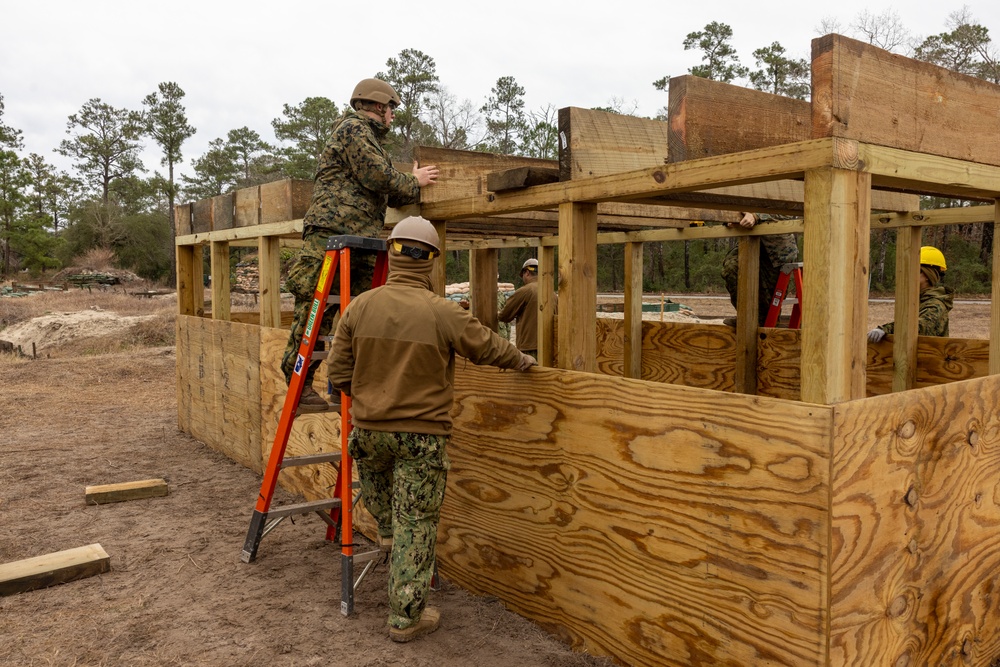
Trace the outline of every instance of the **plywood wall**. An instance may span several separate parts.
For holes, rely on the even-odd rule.
[[[1000,413],[997,408],[1000,377],[990,377],[842,404],[835,409],[833,473],[833,558],[831,566],[831,665],[993,665],[1000,656],[1000,599],[995,578],[1000,568]]]
[[[472,590],[499,596],[511,608],[591,652],[612,655],[629,665],[825,665],[826,579],[830,408],[550,369],[536,369],[526,375],[460,364],[456,379],[455,431],[448,449],[452,462],[439,537],[438,560],[443,575]]]

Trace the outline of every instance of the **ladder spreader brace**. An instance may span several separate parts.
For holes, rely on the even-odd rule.
[[[372,287],[384,284],[388,271],[386,241],[379,239],[346,235],[329,237],[318,282],[282,410],[277,430],[241,556],[243,563],[254,562],[261,539],[287,517],[315,511],[328,525],[326,536],[330,541],[340,539],[342,574],[341,614],[348,615],[354,611],[354,589],[383,555],[381,550],[358,554],[354,553],[353,507],[361,495],[354,497],[352,460],[346,448],[351,427],[350,416],[351,398],[341,394],[341,452],[324,452],[288,458],[284,456],[304,386],[309,363],[323,353],[314,353],[320,325],[332,285],[334,273],[339,269],[341,313],[350,302],[350,250],[378,253]],[[283,468],[337,462],[339,469],[333,498],[270,508],[279,473]],[[354,560],[366,563],[358,579],[354,580]]]

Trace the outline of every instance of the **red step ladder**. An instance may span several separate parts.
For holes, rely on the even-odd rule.
[[[352,460],[348,452],[347,443],[351,427],[350,416],[351,398],[341,394],[341,450],[286,458],[284,455],[298,408],[310,360],[325,356],[324,352],[314,353],[321,316],[326,307],[335,272],[339,269],[341,312],[350,303],[350,257],[352,251],[377,253],[372,288],[385,284],[388,268],[385,240],[343,235],[329,238],[313,301],[282,410],[277,430],[241,556],[243,562],[250,563],[255,560],[260,540],[287,517],[315,512],[328,524],[326,536],[329,541],[340,540],[342,573],[342,615],[352,614],[354,605],[354,590],[367,573],[384,555],[381,549],[357,555],[354,551],[353,508],[358,499],[353,494]],[[275,507],[271,505],[279,473],[284,467],[340,463],[333,498]],[[366,563],[356,582],[353,573],[355,561]]]
[[[783,266],[779,275],[771,301],[767,316],[764,323],[763,327],[776,327],[779,320],[783,304],[787,295],[789,280],[794,279],[796,297],[790,317],[788,328],[796,329],[801,327],[801,306],[803,297],[802,276],[803,263],[788,263]]]

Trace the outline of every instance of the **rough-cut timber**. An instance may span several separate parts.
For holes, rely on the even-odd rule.
[[[614,113],[570,107],[559,109],[558,116],[559,171],[561,180],[570,180],[633,170],[665,163],[668,157],[667,124],[661,121]]]
[[[313,185],[312,181],[287,179],[260,185],[261,213],[261,224],[299,219],[303,218],[309,206],[311,200]]]
[[[175,234],[178,236],[184,236],[192,233],[191,203],[175,205],[174,210]]]
[[[437,165],[440,170],[440,178],[434,185],[421,189],[421,204],[446,200],[471,193],[484,194],[489,190],[487,179],[489,174],[521,167],[529,167],[541,169],[551,169],[556,167],[555,161],[540,159],[509,156],[471,151],[462,151],[422,146],[417,146],[414,151],[414,159],[422,166]]]
[[[243,188],[235,192],[235,202],[234,227],[245,227],[254,226],[260,224],[260,209],[261,203],[259,186],[254,186],[247,188]]]
[[[212,198],[212,229],[216,230],[229,229],[233,227],[234,219],[234,209],[235,195],[233,192],[221,195]]]
[[[996,584],[1000,538],[1000,415],[996,408],[1000,377],[991,377],[843,404],[835,407],[833,451],[830,665],[995,665],[1000,655],[1000,636],[997,619],[1000,609]]]
[[[839,35],[831,34],[812,40],[812,137],[842,137],[896,148],[1000,166],[1000,86],[927,63],[897,55],[868,44]]]
[[[809,102],[759,91],[691,75],[671,77],[669,89],[667,136],[669,148],[668,161],[675,162],[743,151],[811,139],[811,107]]]
[[[89,505],[94,505],[157,497],[162,497],[168,495],[168,485],[164,479],[157,478],[130,482],[88,486],[85,489],[85,502]]]
[[[0,596],[21,593],[71,581],[111,571],[110,558],[101,545],[96,543],[84,546],[8,563],[0,564]]]
[[[492,191],[502,191],[555,182],[559,181],[559,170],[554,168],[519,167],[500,172],[487,174],[487,190]]]
[[[192,216],[191,227],[191,233],[202,233],[212,231],[212,216],[213,204],[210,198],[191,203]]]

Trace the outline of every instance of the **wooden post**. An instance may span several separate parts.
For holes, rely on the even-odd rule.
[[[212,304],[212,318],[218,320],[230,320],[231,303],[230,298],[230,286],[229,243],[225,241],[211,241],[211,282]]]
[[[832,404],[865,397],[867,350],[867,282],[869,270],[870,204],[871,174],[827,167],[805,171],[804,266],[805,299],[803,305],[801,375],[801,401],[820,404]]]
[[[200,291],[204,288],[201,283],[195,283],[196,264],[199,269],[196,273],[201,274],[200,267],[201,254],[194,251],[201,246],[182,245],[176,246],[177,268],[177,285],[178,315],[197,315],[197,307],[195,295],[196,291]]]
[[[558,336],[557,367],[566,370],[596,372],[596,239],[597,225],[596,204],[570,202],[559,205],[559,259],[561,306],[558,321]]]
[[[494,331],[498,331],[497,293],[498,287],[498,251],[494,249],[475,249],[470,251],[470,297],[472,314],[484,325],[490,328]]]
[[[922,227],[916,226],[897,229],[896,262],[896,286],[894,318],[893,363],[893,391],[897,392],[914,388],[916,384],[918,321],[919,307],[919,286],[920,264],[919,259]]]
[[[990,334],[989,369],[989,374],[1000,374],[1000,224],[1000,198],[994,203],[993,241],[991,318]]]
[[[447,252],[446,241],[446,232],[447,224],[443,221],[431,221],[438,233],[439,237],[439,246],[442,254],[435,259],[431,277],[433,290],[438,294],[443,296],[445,292],[445,287],[447,278],[446,271],[446,258],[445,253]]]
[[[204,267],[204,246],[200,244],[193,246],[193,256],[192,271],[193,279],[192,283],[193,287],[193,294],[194,314],[200,317],[205,316],[205,290]]]
[[[643,321],[642,312],[643,280],[643,244],[639,242],[630,242],[625,244],[625,281],[624,338],[624,358],[623,377],[641,378],[642,327]]]
[[[538,250],[538,260],[539,264],[537,293],[539,313],[538,315],[537,360],[540,366],[553,368],[555,361],[553,342],[555,330],[556,300],[555,290],[556,282],[555,246],[541,246]]]
[[[264,327],[280,328],[281,307],[280,298],[280,238],[275,236],[269,237],[261,236],[258,241],[258,254],[259,296],[260,307],[259,311],[260,325]]]
[[[735,389],[737,393],[757,394],[757,354],[759,305],[760,236],[744,236],[739,238],[738,259],[739,263],[737,297]]]

